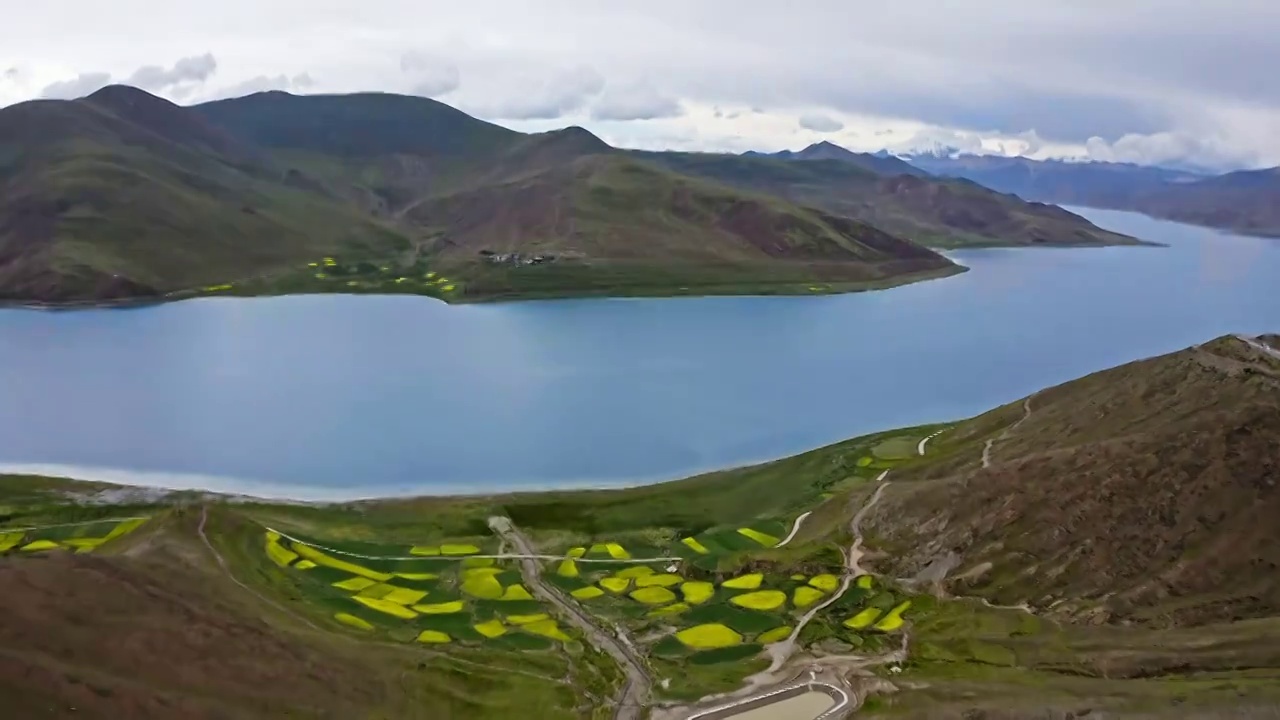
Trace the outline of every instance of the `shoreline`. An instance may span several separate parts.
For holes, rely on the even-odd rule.
[[[742,461],[733,464],[686,471],[679,475],[624,479],[612,483],[587,481],[568,485],[497,485],[479,492],[460,489],[475,486],[474,482],[449,484],[461,490],[457,493],[420,487],[393,488],[385,486],[372,487],[366,492],[353,488],[293,485],[206,474],[128,470],[47,463],[0,463],[0,476],[26,477],[89,485],[104,485],[108,491],[131,491],[164,495],[188,493],[243,501],[322,506],[435,499],[462,500],[586,493],[601,493],[658,487],[723,473],[766,466],[856,440],[870,440],[881,436],[936,429],[961,421],[954,420],[911,426],[885,428],[773,457]]]
[[[397,296],[426,298],[453,305],[495,304],[563,300],[600,299],[664,299],[722,297],[819,297],[885,290],[921,282],[943,279],[968,272],[970,268],[953,261],[948,266],[869,281],[837,283],[824,282],[748,283],[681,288],[641,288],[619,291],[584,289],[579,290],[569,289],[545,292],[501,293],[457,297],[448,299],[423,293],[325,291],[246,294],[229,293],[205,294],[196,291],[182,290],[156,296],[93,300],[47,301],[36,300],[0,300],[0,309],[58,312],[69,312],[81,310],[118,310],[139,309],[193,300],[217,298],[252,299],[327,295],[392,297]],[[821,285],[823,290],[815,292],[809,288]]]

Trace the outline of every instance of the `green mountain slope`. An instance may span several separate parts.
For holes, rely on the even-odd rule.
[[[269,273],[330,253],[349,251],[384,254],[409,246],[403,235],[324,195],[290,186],[264,155],[182,108],[132,88],[110,87],[80,101],[37,101],[0,109],[0,297],[36,301],[85,300],[144,297]]]
[[[556,284],[572,282],[585,292],[623,294],[651,293],[663,288],[697,286],[702,293],[851,290],[958,272],[959,268],[931,251],[852,220],[796,206],[774,197],[750,195],[716,184],[681,176],[613,152],[584,154],[569,162],[540,165],[532,160],[544,155],[531,146],[523,162],[512,160],[503,177],[477,187],[419,201],[404,214],[404,221],[441,229],[441,239],[433,250],[444,268],[468,281],[471,291],[485,295],[552,291]],[[553,265],[514,269],[480,259],[480,252],[504,255],[514,253],[556,255]],[[565,138],[551,137],[543,142],[560,144]]]
[[[874,166],[821,154],[822,159],[790,159],[777,157],[665,152],[641,154],[645,158],[678,172],[709,178],[738,187],[773,194],[834,213],[851,217],[930,246],[949,247],[996,245],[1037,245],[1082,246],[1137,244],[1133,238],[1103,230],[1079,216],[1056,207],[1001,194],[965,180],[933,178],[921,175],[881,174],[888,166]]]
[[[958,594],[978,594],[1004,605],[1027,603],[1038,611],[1071,622],[1187,626],[1280,615],[1280,447],[1280,356],[1230,336],[1172,354],[1121,366],[1049,389],[955,427],[932,441],[928,461],[897,474],[870,521],[899,577],[910,577],[932,563],[951,567],[949,589]]]

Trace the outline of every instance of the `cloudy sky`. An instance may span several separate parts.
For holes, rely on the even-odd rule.
[[[215,4],[158,0],[70,0],[20,4],[13,0],[0,27],[0,106],[40,97],[77,97],[110,82],[128,82],[184,104],[274,88],[310,93],[374,90],[431,96],[486,119],[526,131],[582,124],[614,144],[632,147],[724,151],[796,149],[823,138],[857,150],[957,147],[965,150],[1229,168],[1280,165],[1280,0],[794,0],[468,0],[221,0]]]

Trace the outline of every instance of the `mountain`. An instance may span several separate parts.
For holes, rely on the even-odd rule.
[[[964,178],[1001,192],[1010,193],[1028,200],[1143,212],[1155,217],[1260,235],[1280,236],[1280,169],[1235,172],[1213,177],[1186,171],[1119,163],[1036,160],[1019,157],[960,155],[953,156],[913,155],[907,161],[935,175]]]
[[[1225,229],[1244,234],[1274,237],[1280,237],[1280,167],[1264,170],[1240,171],[1188,183],[1173,184],[1141,195],[1132,201],[1133,208],[1153,216],[1183,222]]]
[[[801,292],[860,289],[961,271],[944,257],[857,222],[653,168],[620,153],[579,127],[529,136],[486,123],[433,100],[385,94],[301,97],[274,92],[183,108],[133,88],[114,86],[77,101],[37,101],[0,109],[0,297],[28,301],[73,301],[148,297],[259,278],[309,276],[304,265],[330,255],[397,265],[428,262],[449,273],[473,297],[692,292]],[[515,267],[488,262],[489,253],[533,255],[555,252],[555,267]]]
[[[325,284],[326,273],[307,271],[307,263],[335,255],[364,268],[386,267],[389,281],[429,266],[448,272],[458,299],[606,294],[825,292],[882,287],[961,271],[952,262],[917,245],[1031,244],[1088,245],[1134,242],[1056,208],[1028,203],[962,181],[933,179],[892,159],[857,154],[820,142],[793,159],[617,151],[581,127],[528,135],[487,123],[431,99],[376,93],[300,96],[275,91],[184,108],[131,87],[112,86],[81,100],[29,102],[0,109],[0,299],[61,302],[194,295],[211,286],[245,293],[333,291],[353,284]]]
[[[1280,426],[1280,353],[1265,346],[1274,336],[1251,340],[1228,336],[1172,354],[1124,365],[1052,388],[949,429],[932,442],[929,461],[899,473],[868,521],[887,552],[882,561],[901,577],[911,577],[932,563],[937,574],[949,567],[949,592],[983,596],[1002,605],[1028,604],[1038,613],[1069,622],[1169,626],[1189,626],[1280,615]]]
[[[189,110],[130,87],[109,87],[78,101],[32,101],[0,109],[0,298],[47,301],[149,297],[184,288],[224,282],[347,248],[386,254],[409,246],[401,233],[332,198],[286,185],[282,172],[264,154]]]
[[[770,157],[783,160],[832,160],[846,162],[882,175],[904,175],[927,176],[928,172],[894,156],[863,153],[856,153],[828,141],[821,141],[796,152],[786,150],[770,154],[758,153],[750,151],[742,155],[749,157]]]
[[[1023,200],[1014,196],[999,193],[966,180],[929,177],[925,173],[882,175],[867,158],[876,160],[883,167],[896,167],[896,162],[857,153],[858,162],[838,159],[787,160],[774,157],[662,152],[636,155],[680,173],[712,179],[735,187],[773,194],[833,213],[848,216],[931,247],[1050,245],[1059,246],[1088,246],[1138,244],[1138,240],[1099,228],[1085,219],[1055,206]]]

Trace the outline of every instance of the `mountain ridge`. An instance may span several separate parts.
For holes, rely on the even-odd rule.
[[[1237,171],[1214,176],[1188,171],[1126,163],[1076,162],[982,155],[936,156],[918,155],[906,157],[907,161],[937,175],[965,178],[1002,192],[1011,193],[1029,200],[1141,212],[1154,217],[1262,236],[1280,236],[1280,168]]]

